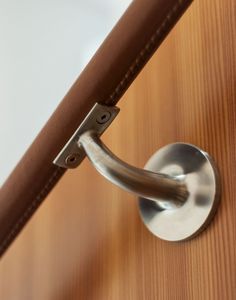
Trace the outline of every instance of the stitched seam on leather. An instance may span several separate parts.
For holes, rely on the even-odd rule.
[[[3,241],[0,246],[0,254],[3,253],[6,248],[20,230],[22,225],[23,225],[28,218],[35,210],[50,190],[51,188],[60,176],[64,170],[60,168],[57,168],[55,172],[52,175],[47,182],[47,184],[42,188],[40,192],[36,197],[34,201],[29,205],[23,214],[19,219],[5,239]]]
[[[110,98],[105,101],[106,104],[112,105],[116,103],[116,99],[121,95],[126,88],[130,81],[137,73],[138,69],[142,63],[144,63],[148,57],[148,56],[156,47],[156,43],[167,27],[167,25],[170,25],[173,18],[181,7],[191,1],[181,0],[179,0],[172,8],[164,20],[152,36],[145,46],[140,52],[137,56],[135,60],[129,68],[123,78],[119,83],[115,89],[115,91],[108,97]]]

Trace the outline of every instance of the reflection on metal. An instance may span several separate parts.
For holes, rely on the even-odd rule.
[[[177,143],[168,145],[158,151],[153,155],[145,166],[146,169],[155,172],[162,172],[169,175],[181,178],[181,182],[187,187],[188,192],[188,196],[184,204],[180,208],[169,210],[161,210],[155,201],[148,201],[142,197],[139,200],[139,207],[141,216],[144,223],[151,232],[162,239],[170,241],[179,241],[188,239],[195,236],[207,227],[214,216],[219,202],[220,190],[220,185],[218,173],[214,162],[207,153],[192,145],[181,143]]]
[[[99,137],[115,117],[118,113],[118,109],[114,107],[107,107],[97,104],[55,160],[55,163],[68,168],[77,166],[86,155],[97,170],[105,177],[112,182],[125,190],[133,193],[139,196],[139,207],[142,220],[151,232],[162,239],[170,241],[179,241],[188,239],[195,236],[208,226],[214,215],[219,202],[220,188],[219,179],[215,164],[208,154],[195,146],[189,144],[181,143],[170,144],[156,152],[147,163],[144,169],[140,169],[127,164],[115,156],[103,143]]]

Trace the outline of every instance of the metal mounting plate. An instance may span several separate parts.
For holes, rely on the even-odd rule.
[[[215,165],[213,161],[207,153],[192,145],[183,143],[169,144],[156,152],[145,165],[145,169],[155,172],[159,172],[173,176],[181,176],[181,178],[188,187],[189,195],[185,203],[179,208],[163,210],[159,208],[155,201],[147,200],[143,198],[139,198],[139,207],[142,220],[150,231],[156,236],[162,239],[170,241],[179,241],[189,239],[195,236],[207,227],[214,215],[219,202],[220,188],[218,173]]]
[[[95,130],[99,137],[108,127],[116,117],[120,110],[117,106],[107,106],[96,103],[91,110],[84,120],[70,139],[54,160],[53,163],[61,167],[66,168],[75,168],[82,162],[86,155],[83,149],[79,147],[77,143],[81,134],[89,130]]]

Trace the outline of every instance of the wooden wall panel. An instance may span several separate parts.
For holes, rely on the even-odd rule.
[[[104,136],[105,142],[115,153],[129,163],[142,167],[153,152],[166,144],[181,141],[195,144],[209,152],[216,160],[222,176],[222,201],[216,217],[208,229],[198,237],[188,242],[170,243],[159,240],[150,234],[140,220],[135,197],[124,192],[113,186],[96,173],[87,160],[77,169],[66,174],[0,262],[0,299],[13,300],[41,299],[48,300],[80,299],[85,300],[150,300],[154,299],[167,300],[236,299],[236,203],[235,199],[236,189],[235,181],[236,175],[236,65],[235,50],[236,44],[235,0],[208,0],[195,2],[181,20],[125,95],[120,103],[121,113]]]

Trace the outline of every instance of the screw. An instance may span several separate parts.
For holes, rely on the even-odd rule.
[[[67,166],[72,167],[72,168],[77,166],[79,158],[80,158],[80,155],[76,153],[72,154],[70,154],[66,159],[65,161]]]
[[[111,117],[111,113],[107,111],[102,112],[96,119],[97,123],[102,124],[107,123],[105,122],[109,121],[110,117]]]

